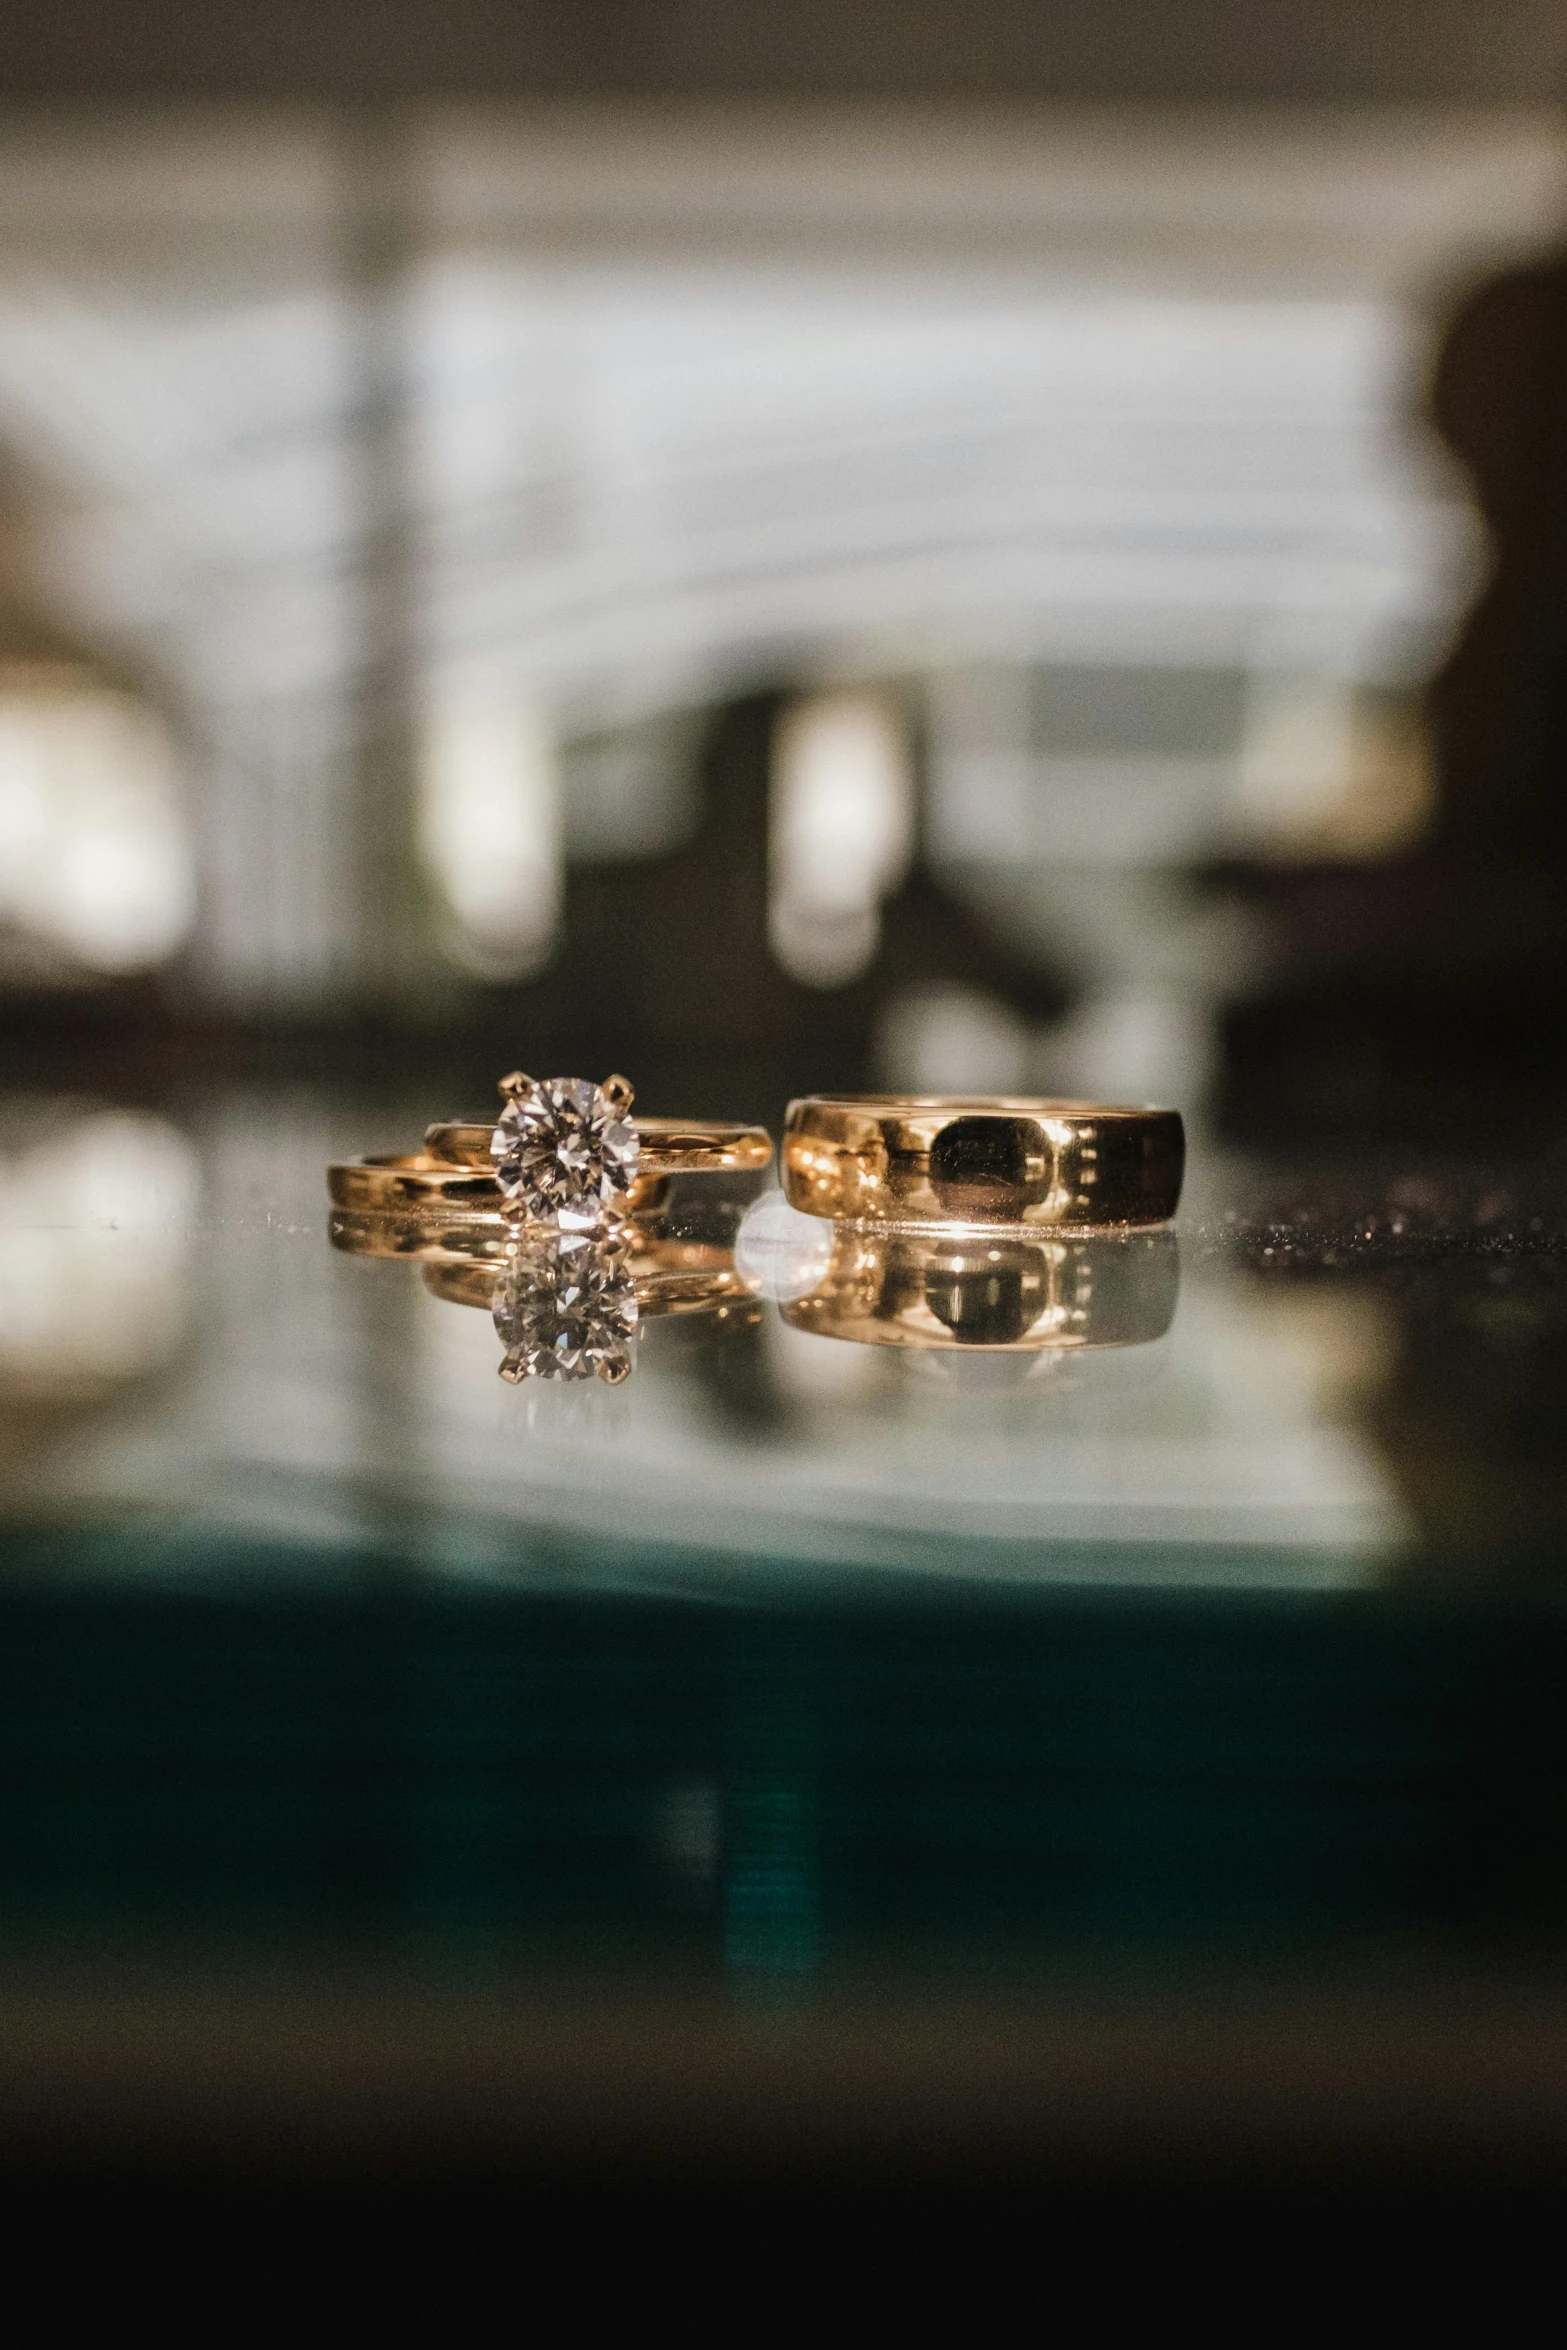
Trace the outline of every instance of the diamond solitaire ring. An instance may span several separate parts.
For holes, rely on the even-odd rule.
[[[718,1122],[630,1118],[633,1089],[624,1077],[612,1076],[599,1085],[577,1077],[536,1079],[515,1071],[499,1083],[505,1107],[495,1123],[439,1122],[426,1129],[425,1164],[452,1169],[487,1169],[500,1195],[494,1204],[509,1220],[591,1232],[634,1205],[644,1178],[687,1172],[765,1169],[772,1161],[772,1140],[763,1128]]]

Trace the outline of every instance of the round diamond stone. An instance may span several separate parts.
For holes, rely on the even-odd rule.
[[[613,1384],[628,1375],[640,1317],[635,1284],[622,1256],[582,1233],[541,1233],[523,1245],[496,1287],[492,1308],[495,1325],[506,1351],[501,1375],[513,1382],[528,1378],[584,1379],[596,1372]]]
[[[494,1130],[490,1147],[497,1181],[506,1198],[517,1200],[530,1220],[586,1228],[600,1223],[605,1205],[630,1188],[641,1148],[635,1126],[599,1087],[579,1078],[563,1077],[536,1081],[507,1104]]]

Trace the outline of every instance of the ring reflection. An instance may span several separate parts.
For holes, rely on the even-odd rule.
[[[490,1311],[504,1350],[499,1374],[513,1385],[529,1379],[579,1380],[595,1375],[611,1386],[630,1377],[643,1319],[674,1315],[757,1313],[752,1288],[736,1265],[733,1248],[668,1237],[644,1223],[630,1220],[594,1234],[536,1226],[513,1230],[488,1222],[341,1213],[331,1220],[331,1245],[346,1253],[420,1263],[427,1288],[442,1301]]]
[[[1179,1288],[1178,1244],[1170,1231],[1042,1238],[892,1235],[841,1226],[826,1273],[808,1293],[780,1306],[785,1320],[796,1329],[861,1343],[924,1350],[1025,1353],[1139,1345],[1162,1337],[1173,1321]]]

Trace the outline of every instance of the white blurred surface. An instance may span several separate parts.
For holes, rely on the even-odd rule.
[[[0,915],[31,940],[93,973],[122,974],[156,966],[181,945],[195,918],[195,873],[190,833],[168,732],[145,704],[63,664],[0,665]]]
[[[201,1163],[189,1140],[169,1121],[150,1114],[101,1107],[77,1112],[44,1110],[12,1122],[10,1134],[0,1133],[0,1401],[57,1402],[101,1396],[167,1366],[186,1340],[197,1313],[195,1222],[202,1192]]]
[[[563,882],[558,752],[545,715],[525,699],[454,680],[435,696],[425,718],[421,783],[421,842],[427,865],[453,921],[448,944],[454,959],[488,978],[523,977],[549,960],[560,910]]]
[[[769,939],[780,966],[808,985],[827,988],[848,984],[872,963],[880,939],[880,902],[906,875],[915,843],[915,786],[906,724],[888,699],[871,693],[845,691],[801,699],[783,714],[774,731],[769,814]]]

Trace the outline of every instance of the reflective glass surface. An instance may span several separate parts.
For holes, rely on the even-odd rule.
[[[367,1254],[366,1222],[330,1215],[326,1161],[419,1130],[423,1109],[298,1094],[235,1100],[188,1123],[96,1103],[10,1106],[4,1162],[6,1627],[0,1898],[12,1931],[257,1928],[579,1962],[833,1984],[864,1970],[1087,1971],[1243,1949],[1273,1965],[1300,1948],[1534,1940],[1563,1907],[1561,1635],[1555,1593],[1563,1494],[1556,1426],[1567,1324],[1559,1185],[1552,1173],[1396,1163],[1295,1171],[1200,1146],[1178,1232],[1103,1242],[984,1236],[891,1246],[787,1211],[769,1178],[690,1178],[608,1286],[626,1377],[515,1376],[519,1316],[549,1353],[561,1296],[462,1220],[405,1234],[402,1259]]]

